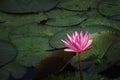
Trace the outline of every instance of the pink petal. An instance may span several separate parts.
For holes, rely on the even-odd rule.
[[[81,41],[80,40],[80,37],[78,33],[79,32],[75,32],[76,39],[74,40],[77,42]]]
[[[80,34],[81,42],[83,39],[83,34],[81,30]]]
[[[76,44],[76,42],[72,41],[73,42],[69,42],[68,39],[66,42],[71,45],[68,45],[68,48],[75,50],[78,50],[78,48]]]
[[[68,34],[67,35],[68,39],[72,42],[73,39],[71,38],[73,37]]]
[[[67,40],[65,41],[66,40],[61,40],[65,45],[67,47],[72,49],[76,49],[74,45]]]
[[[81,48],[81,44],[78,43],[80,42],[76,42],[76,47],[79,51]]]
[[[77,31],[75,31],[75,37],[79,36],[79,35]]]
[[[69,43],[66,39],[66,41],[64,40],[60,40],[68,47],[73,46],[70,44]]]
[[[86,32],[83,38],[83,43],[87,42],[87,41],[89,37],[89,34],[90,33]]]
[[[72,39],[75,40],[75,34],[73,32],[72,37]]]
[[[71,49],[64,49],[64,51],[71,52],[77,52]]]
[[[84,49],[87,44],[90,37],[90,35],[87,31],[86,33],[83,40],[82,45],[82,46]]]
[[[91,45],[93,40],[89,40],[87,44],[84,49],[85,49]]]

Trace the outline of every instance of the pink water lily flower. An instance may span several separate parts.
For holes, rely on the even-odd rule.
[[[80,53],[89,49],[93,47],[89,45],[93,44],[92,43],[92,40],[90,38],[90,33],[86,32],[84,36],[81,30],[81,32],[80,33],[76,32],[71,34],[72,35],[67,34],[67,36],[69,40],[61,40],[67,48],[65,49],[64,50],[64,51],[73,52],[77,52],[78,53],[79,52]]]

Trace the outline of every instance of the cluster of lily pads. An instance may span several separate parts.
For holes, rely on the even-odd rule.
[[[78,76],[76,78],[76,73],[78,70],[79,66],[78,65],[78,61],[75,53],[64,52],[62,49],[66,47],[62,44],[61,39],[66,39],[66,33],[72,34],[71,33],[76,31],[80,32],[81,31],[85,32],[87,31],[91,33],[91,37],[93,40],[93,49],[90,50],[83,53],[82,54],[83,65],[85,80],[111,80],[103,76],[97,74],[109,68],[114,65],[119,65],[120,61],[120,46],[120,0],[64,0],[8,0],[0,0],[0,80],[7,80],[11,77],[16,80],[25,80],[23,79],[27,73],[27,69],[32,67],[36,69],[34,75],[33,79],[38,80],[46,76],[49,76],[44,80],[77,80]],[[61,73],[68,64],[70,64],[77,71],[75,72]],[[113,80],[120,80],[120,78],[116,79],[110,79]]]

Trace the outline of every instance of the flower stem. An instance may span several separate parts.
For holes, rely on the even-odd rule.
[[[78,54],[79,65],[80,71],[80,80],[83,80],[83,75],[82,66],[82,62],[80,53],[76,53]]]

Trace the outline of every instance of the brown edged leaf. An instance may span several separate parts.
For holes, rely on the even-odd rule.
[[[59,50],[55,51],[49,54],[47,57],[40,61],[40,62],[36,67],[36,68],[35,72],[33,76],[33,80],[40,80],[41,78],[46,76],[50,74],[59,72],[64,69],[67,64],[68,64],[71,59],[75,54],[75,53],[66,52],[62,50]]]

